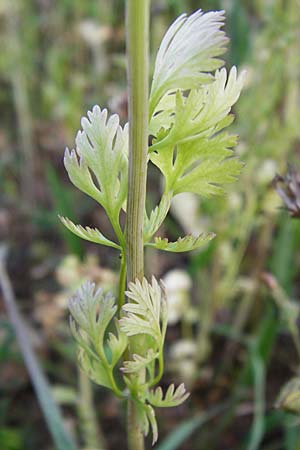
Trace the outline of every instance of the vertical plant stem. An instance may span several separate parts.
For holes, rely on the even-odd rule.
[[[128,282],[143,278],[144,273],[144,248],[143,233],[146,187],[148,139],[148,101],[149,29],[149,20],[150,0],[127,0],[127,44],[128,66],[129,98],[129,171],[128,186],[126,236],[127,264]],[[137,406],[130,400],[128,406],[128,444],[130,450],[144,450],[144,439],[139,424]],[[132,338],[130,344],[130,353],[139,353],[143,352],[143,343],[139,340]]]
[[[142,279],[144,270],[144,253],[143,232],[144,214],[146,190],[147,159],[148,143],[148,81],[149,11],[149,0],[128,0],[127,5],[127,40],[128,62],[129,100],[129,183],[127,210],[127,258],[128,280],[134,280],[137,278]]]

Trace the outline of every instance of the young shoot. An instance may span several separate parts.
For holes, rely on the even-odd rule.
[[[220,56],[224,53],[228,39],[222,29],[224,22],[224,11],[203,13],[200,9],[191,15],[182,14],[170,27],[163,38],[156,58],[148,105],[144,105],[149,112],[147,135],[151,144],[148,149],[148,163],[157,166],[164,179],[164,187],[159,204],[148,214],[144,209],[143,236],[128,237],[128,229],[120,224],[121,209],[128,212],[128,195],[132,189],[128,168],[132,149],[128,132],[136,121],[122,127],[116,114],[110,116],[107,110],[95,105],[81,121],[82,130],[77,133],[75,149],[65,151],[64,164],[72,183],[104,208],[115,235],[111,241],[100,230],[72,223],[68,218],[61,218],[64,225],[72,232],[83,239],[115,249],[121,256],[119,299],[103,291],[90,282],[86,282],[70,301],[71,329],[78,346],[78,360],[81,367],[94,382],[111,390],[118,397],[133,403],[135,409],[136,425],[145,436],[151,428],[154,444],[158,437],[155,408],[177,406],[186,400],[189,395],[181,383],[176,389],[172,383],[164,393],[158,384],[164,372],[164,346],[167,324],[167,298],[163,287],[153,276],[151,282],[142,276],[129,281],[127,291],[125,287],[125,275],[128,265],[129,246],[135,245],[134,240],[141,238],[144,245],[168,252],[184,252],[197,249],[206,244],[215,236],[213,232],[196,236],[188,235],[171,242],[155,235],[166,218],[173,197],[182,192],[192,192],[204,197],[223,194],[226,185],[236,180],[242,168],[242,163],[233,153],[238,137],[225,131],[234,119],[231,110],[238,99],[243,86],[244,74],[239,74],[234,66],[228,73]],[[139,6],[135,10],[129,7],[129,14],[136,14],[137,28],[141,18],[137,17],[143,7]],[[139,43],[133,40],[129,44],[129,52],[135,52]],[[133,345],[138,338],[140,345]],[[136,171],[135,177],[142,176]],[[133,171],[136,163],[133,159]]]

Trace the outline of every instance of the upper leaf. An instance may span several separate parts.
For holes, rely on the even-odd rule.
[[[150,118],[149,129],[149,135],[157,137],[159,131],[163,129],[168,130],[174,122],[174,115],[176,104],[176,91],[169,91],[162,97],[155,109],[153,114]]]
[[[174,145],[183,141],[193,139],[199,134],[207,136],[212,135],[212,132],[216,132],[231,124],[232,120],[226,119],[232,107],[237,101],[244,83],[245,73],[244,71],[237,77],[237,68],[233,66],[228,76],[225,68],[215,72],[215,81],[207,85],[203,85],[198,90],[194,89],[186,96],[181,92],[177,90],[174,123],[169,132],[163,139],[157,139],[149,150],[152,151]]]
[[[161,349],[164,339],[167,321],[166,301],[164,293],[154,277],[152,277],[152,284],[149,284],[145,278],[143,279],[142,283],[138,280],[134,283],[129,283],[129,290],[126,294],[130,302],[125,304],[122,308],[126,314],[120,321],[121,330],[128,336],[132,336],[140,334],[146,334],[151,336],[156,343],[157,348],[154,350]]]
[[[66,169],[73,184],[85,193],[89,195],[99,202],[106,210],[110,218],[117,220],[121,208],[126,198],[127,192],[127,173],[128,162],[127,158],[128,144],[128,128],[126,124],[123,130],[119,123],[119,119],[118,115],[112,115],[108,120],[108,113],[106,109],[101,111],[100,107],[96,105],[93,109],[87,113],[88,118],[82,118],[81,123],[83,130],[78,132],[76,139],[76,150],[71,151],[67,148],[65,152],[64,162]]]
[[[192,192],[205,196],[223,193],[222,185],[235,181],[241,170],[243,164],[236,158],[232,158],[233,154],[232,148],[236,145],[236,137],[221,131],[232,123],[233,116],[229,114],[231,108],[238,98],[243,84],[243,74],[238,78],[234,67],[230,73],[226,84],[227,75],[225,68],[216,73],[216,81],[197,90],[192,90],[186,98],[181,92],[177,93],[176,111],[173,125],[164,137],[155,141],[151,148],[150,158],[165,176],[166,181],[165,192],[172,191],[174,195],[183,192]]]
[[[150,98],[150,117],[151,117],[159,101],[166,92],[171,89],[191,89],[199,86],[199,84],[208,82],[212,77],[210,73],[223,65],[223,61],[217,58],[217,57],[225,52],[225,47],[228,40],[221,28],[224,24],[224,11],[209,12],[204,14],[200,9],[189,16],[183,14],[171,25],[163,39],[157,54]]]

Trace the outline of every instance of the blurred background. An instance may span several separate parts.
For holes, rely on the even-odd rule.
[[[177,15],[197,9],[226,9],[226,30],[230,40],[226,63],[247,69],[247,85],[235,109],[236,119],[233,127],[240,137],[237,150],[245,164],[240,180],[231,187],[225,197],[203,200],[193,196],[177,196],[160,235],[174,240],[182,234],[213,231],[218,235],[205,249],[188,254],[174,255],[149,250],[146,255],[146,271],[164,279],[168,292],[170,314],[166,350],[166,373],[162,383],[185,382],[191,392],[191,398],[178,408],[157,412],[161,439],[156,449],[211,450],[300,450],[300,372],[299,307],[300,227],[300,163],[300,0],[152,0],[151,36],[152,62],[163,34]],[[0,239],[9,249],[6,264],[21,316],[29,336],[26,346],[34,350],[49,382],[51,398],[62,408],[65,426],[76,439],[81,449],[125,449],[124,407],[104,389],[92,386],[76,367],[75,346],[69,332],[67,299],[84,279],[92,279],[107,289],[116,290],[118,263],[114,251],[81,240],[64,229],[57,216],[61,214],[83,225],[97,226],[109,237],[111,233],[105,214],[97,204],[74,188],[68,180],[62,162],[65,145],[72,148],[81,117],[96,103],[119,114],[123,123],[127,120],[126,68],[124,36],[124,0],[0,0]],[[0,296],[0,450],[49,450],[55,448],[38,402],[3,301]],[[160,198],[158,173],[150,167],[148,182],[148,207],[152,208]],[[277,172],[285,177],[273,181]]]

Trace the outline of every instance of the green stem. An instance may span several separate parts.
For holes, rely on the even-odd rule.
[[[128,62],[129,100],[129,169],[127,209],[127,256],[128,278],[130,280],[141,279],[144,274],[144,249],[143,234],[146,188],[148,142],[148,77],[149,7],[149,0],[127,0],[127,40]]]
[[[125,250],[125,244],[126,246],[124,235],[119,222],[118,220],[115,220],[115,215],[112,211],[107,208],[106,210],[107,214],[112,226],[115,233],[119,241],[119,243],[123,250],[124,248]]]
[[[158,372],[156,376],[150,384],[149,387],[155,386],[161,379],[164,371],[164,364],[163,351],[163,347],[160,351],[160,353],[158,359]]]
[[[118,305],[118,313],[120,313],[120,311],[125,302],[125,297],[126,277],[126,255],[124,251],[125,250],[122,250],[121,255],[120,269],[119,280],[119,286]]]
[[[150,0],[127,0],[127,44],[128,66],[129,98],[129,165],[128,186],[126,236],[126,249],[128,281],[142,280],[144,274],[144,241],[143,236],[146,188],[148,141],[148,104],[149,28]],[[130,450],[144,450],[144,438],[139,423],[138,412],[133,401],[129,399],[128,406],[128,445]],[[143,343],[141,339],[131,338],[130,343],[130,352],[142,354],[143,350]]]
[[[98,339],[94,340],[93,343],[97,352],[97,356],[98,356],[107,374],[111,387],[111,388],[117,397],[121,398],[125,397],[122,391],[118,386],[115,380],[114,374],[113,371],[114,367],[108,362],[104,349],[104,337],[103,335],[99,337],[95,331],[93,335],[98,337]]]

